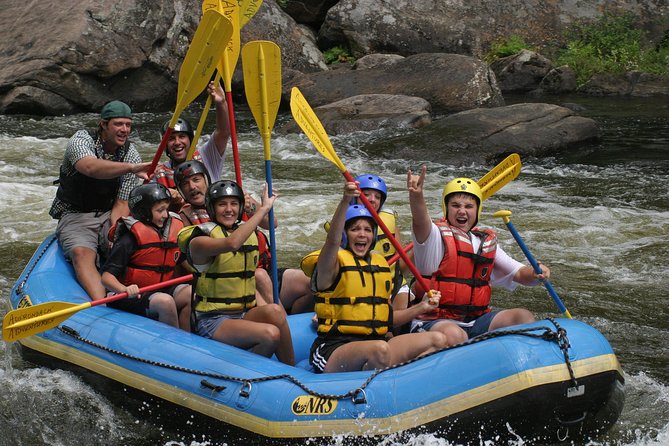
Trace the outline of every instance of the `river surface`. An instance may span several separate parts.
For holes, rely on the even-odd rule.
[[[492,217],[494,211],[507,208],[513,212],[512,221],[536,257],[552,267],[552,283],[574,317],[596,327],[609,339],[626,373],[626,404],[620,419],[607,435],[592,440],[589,445],[669,445],[669,261],[669,107],[665,99],[608,99],[573,97],[559,99],[584,106],[583,115],[596,119],[604,132],[602,142],[568,150],[558,156],[524,160],[521,176],[484,203],[482,222],[498,231],[503,247],[518,259],[524,258],[502,222]],[[120,398],[109,396],[71,372],[38,365],[20,357],[16,346],[0,343],[0,445],[208,445],[239,444],[234,436],[214,436],[194,429],[185,435],[173,426],[190,420],[175,421],[158,415],[158,403],[145,401],[130,411]],[[55,229],[55,223],[47,212],[56,190],[53,184],[68,138],[79,128],[92,128],[96,123],[96,114],[60,117],[0,116],[0,292],[5,303],[15,280],[39,243]],[[330,217],[341,195],[343,180],[339,171],[316,152],[303,134],[272,137],[273,182],[280,195],[274,211],[281,224],[277,230],[279,266],[296,267],[302,255],[320,246],[323,240],[322,223]],[[426,161],[428,168],[426,195],[432,216],[440,216],[441,190],[446,181],[456,176],[480,178],[491,166],[473,156],[468,164],[449,162],[449,154],[435,145],[431,159],[395,159],[383,152],[383,142],[391,133],[368,133],[331,140],[344,164],[354,174],[371,171],[385,178],[390,190],[388,205],[398,211],[404,240],[409,240],[409,212],[405,188],[407,167],[416,169]],[[244,187],[259,194],[265,176],[262,142],[249,112],[239,106],[236,114]],[[496,290],[492,302],[502,307],[521,306],[533,310],[539,318],[558,315],[553,302],[542,287],[508,291]],[[143,159],[150,160],[159,142],[158,128],[168,114],[138,114],[132,139],[140,146]],[[382,439],[373,445],[455,446],[433,432]],[[200,112],[195,105],[186,112],[196,122]],[[277,122],[277,128],[290,117],[283,111]],[[483,439],[481,445],[498,445],[495,439]],[[325,444],[348,444],[344,439],[333,439]],[[507,444],[521,445],[526,442],[520,437]],[[371,142],[375,147],[373,155],[365,151]],[[226,160],[232,177],[231,153]]]

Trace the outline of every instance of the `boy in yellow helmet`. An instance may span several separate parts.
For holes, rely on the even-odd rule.
[[[499,247],[495,233],[488,229],[475,228],[481,215],[482,195],[480,187],[474,180],[467,178],[457,178],[446,184],[442,195],[443,219],[433,223],[429,216],[423,193],[426,169],[423,165],[419,176],[408,170],[407,181],[412,219],[412,235],[414,243],[414,256],[416,267],[429,282],[430,287],[441,291],[441,297],[438,308],[434,312],[420,316],[412,322],[412,331],[427,331],[436,330],[446,334],[450,345],[498,328],[532,322],[536,320],[530,311],[520,308],[490,311],[491,284],[513,289],[519,284],[530,286],[540,284],[539,279],[550,277],[550,271],[545,265],[541,265],[543,274],[537,276],[532,268],[514,260]],[[416,285],[416,295],[419,299],[425,291]]]

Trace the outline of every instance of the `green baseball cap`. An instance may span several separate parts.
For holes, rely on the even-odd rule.
[[[130,107],[122,101],[114,100],[104,105],[101,111],[101,116],[100,114],[102,120],[108,120],[114,118],[127,118],[131,119],[132,115]]]

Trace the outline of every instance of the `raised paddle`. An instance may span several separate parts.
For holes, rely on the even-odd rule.
[[[77,304],[55,301],[16,309],[8,312],[3,319],[2,335],[5,342],[12,342],[47,330],[57,326],[76,312],[118,300],[128,297],[128,293],[123,293],[94,301]],[[138,292],[142,293],[164,288],[189,281],[194,277],[190,274],[141,288]]]
[[[239,8],[240,27],[243,28],[257,12],[262,4],[264,0],[238,0]]]
[[[206,87],[210,80],[220,55],[230,38],[232,30],[229,20],[222,14],[215,10],[209,10],[203,16],[191,42],[179,72],[179,76],[177,100],[175,109],[166,131],[155,154],[148,172],[149,176],[153,173],[160,159],[175,125],[181,113]]]
[[[280,104],[282,88],[281,71],[281,50],[275,43],[268,41],[254,41],[246,44],[242,50],[242,61],[246,98],[259,129],[263,141],[265,165],[265,174],[269,196],[272,196],[272,176],[270,143],[271,137],[271,132],[275,122]],[[269,213],[270,248],[271,254],[271,270],[274,302],[279,304],[278,278],[273,207]]]
[[[508,210],[501,210],[494,213],[494,216],[502,219],[511,233],[528,260],[536,274],[541,274],[542,271],[538,263],[511,222],[509,217],[513,214]],[[541,281],[554,301],[561,313],[566,317],[570,319],[573,318],[548,279],[542,279]]]
[[[292,114],[296,122],[321,154],[338,168],[348,182],[355,182],[354,178],[348,171],[336,154],[327,134],[318,118],[297,87],[293,87],[291,91],[291,96],[290,105]],[[386,235],[395,248],[397,252],[410,270],[423,289],[430,295],[430,289],[426,281],[420,274],[405,252],[400,244],[382,220],[365,195],[361,193],[359,198],[371,214],[378,225]]]
[[[522,166],[519,155],[514,153],[510,155],[492,169],[480,179],[477,182],[481,189],[482,193],[482,198],[484,201],[500,189],[519,175]]]
[[[219,62],[217,66],[217,74],[215,82],[219,82],[222,76],[224,84],[228,114],[228,119],[236,182],[242,187],[242,181],[240,161],[238,147],[232,93],[231,89],[232,83],[232,76],[239,57],[240,49],[240,30],[239,7],[236,1],[224,0],[205,0],[202,5],[203,13],[210,9],[215,8],[229,19],[233,29],[230,40],[224,51],[221,53]],[[192,159],[194,152],[211,104],[211,97],[209,96],[204,108],[193,140],[188,154],[186,159]]]

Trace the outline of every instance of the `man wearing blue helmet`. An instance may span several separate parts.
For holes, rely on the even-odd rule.
[[[392,287],[392,277],[388,263],[382,255],[372,250],[376,241],[377,226],[368,210],[361,205],[349,203],[360,195],[355,183],[351,182],[345,185],[343,196],[332,218],[332,223],[312,276],[312,289],[314,293],[318,335],[311,347],[310,362],[317,373],[379,369],[432,352],[446,346],[446,338],[442,333],[434,332],[401,335],[385,340],[392,323],[392,309],[390,302]]]

